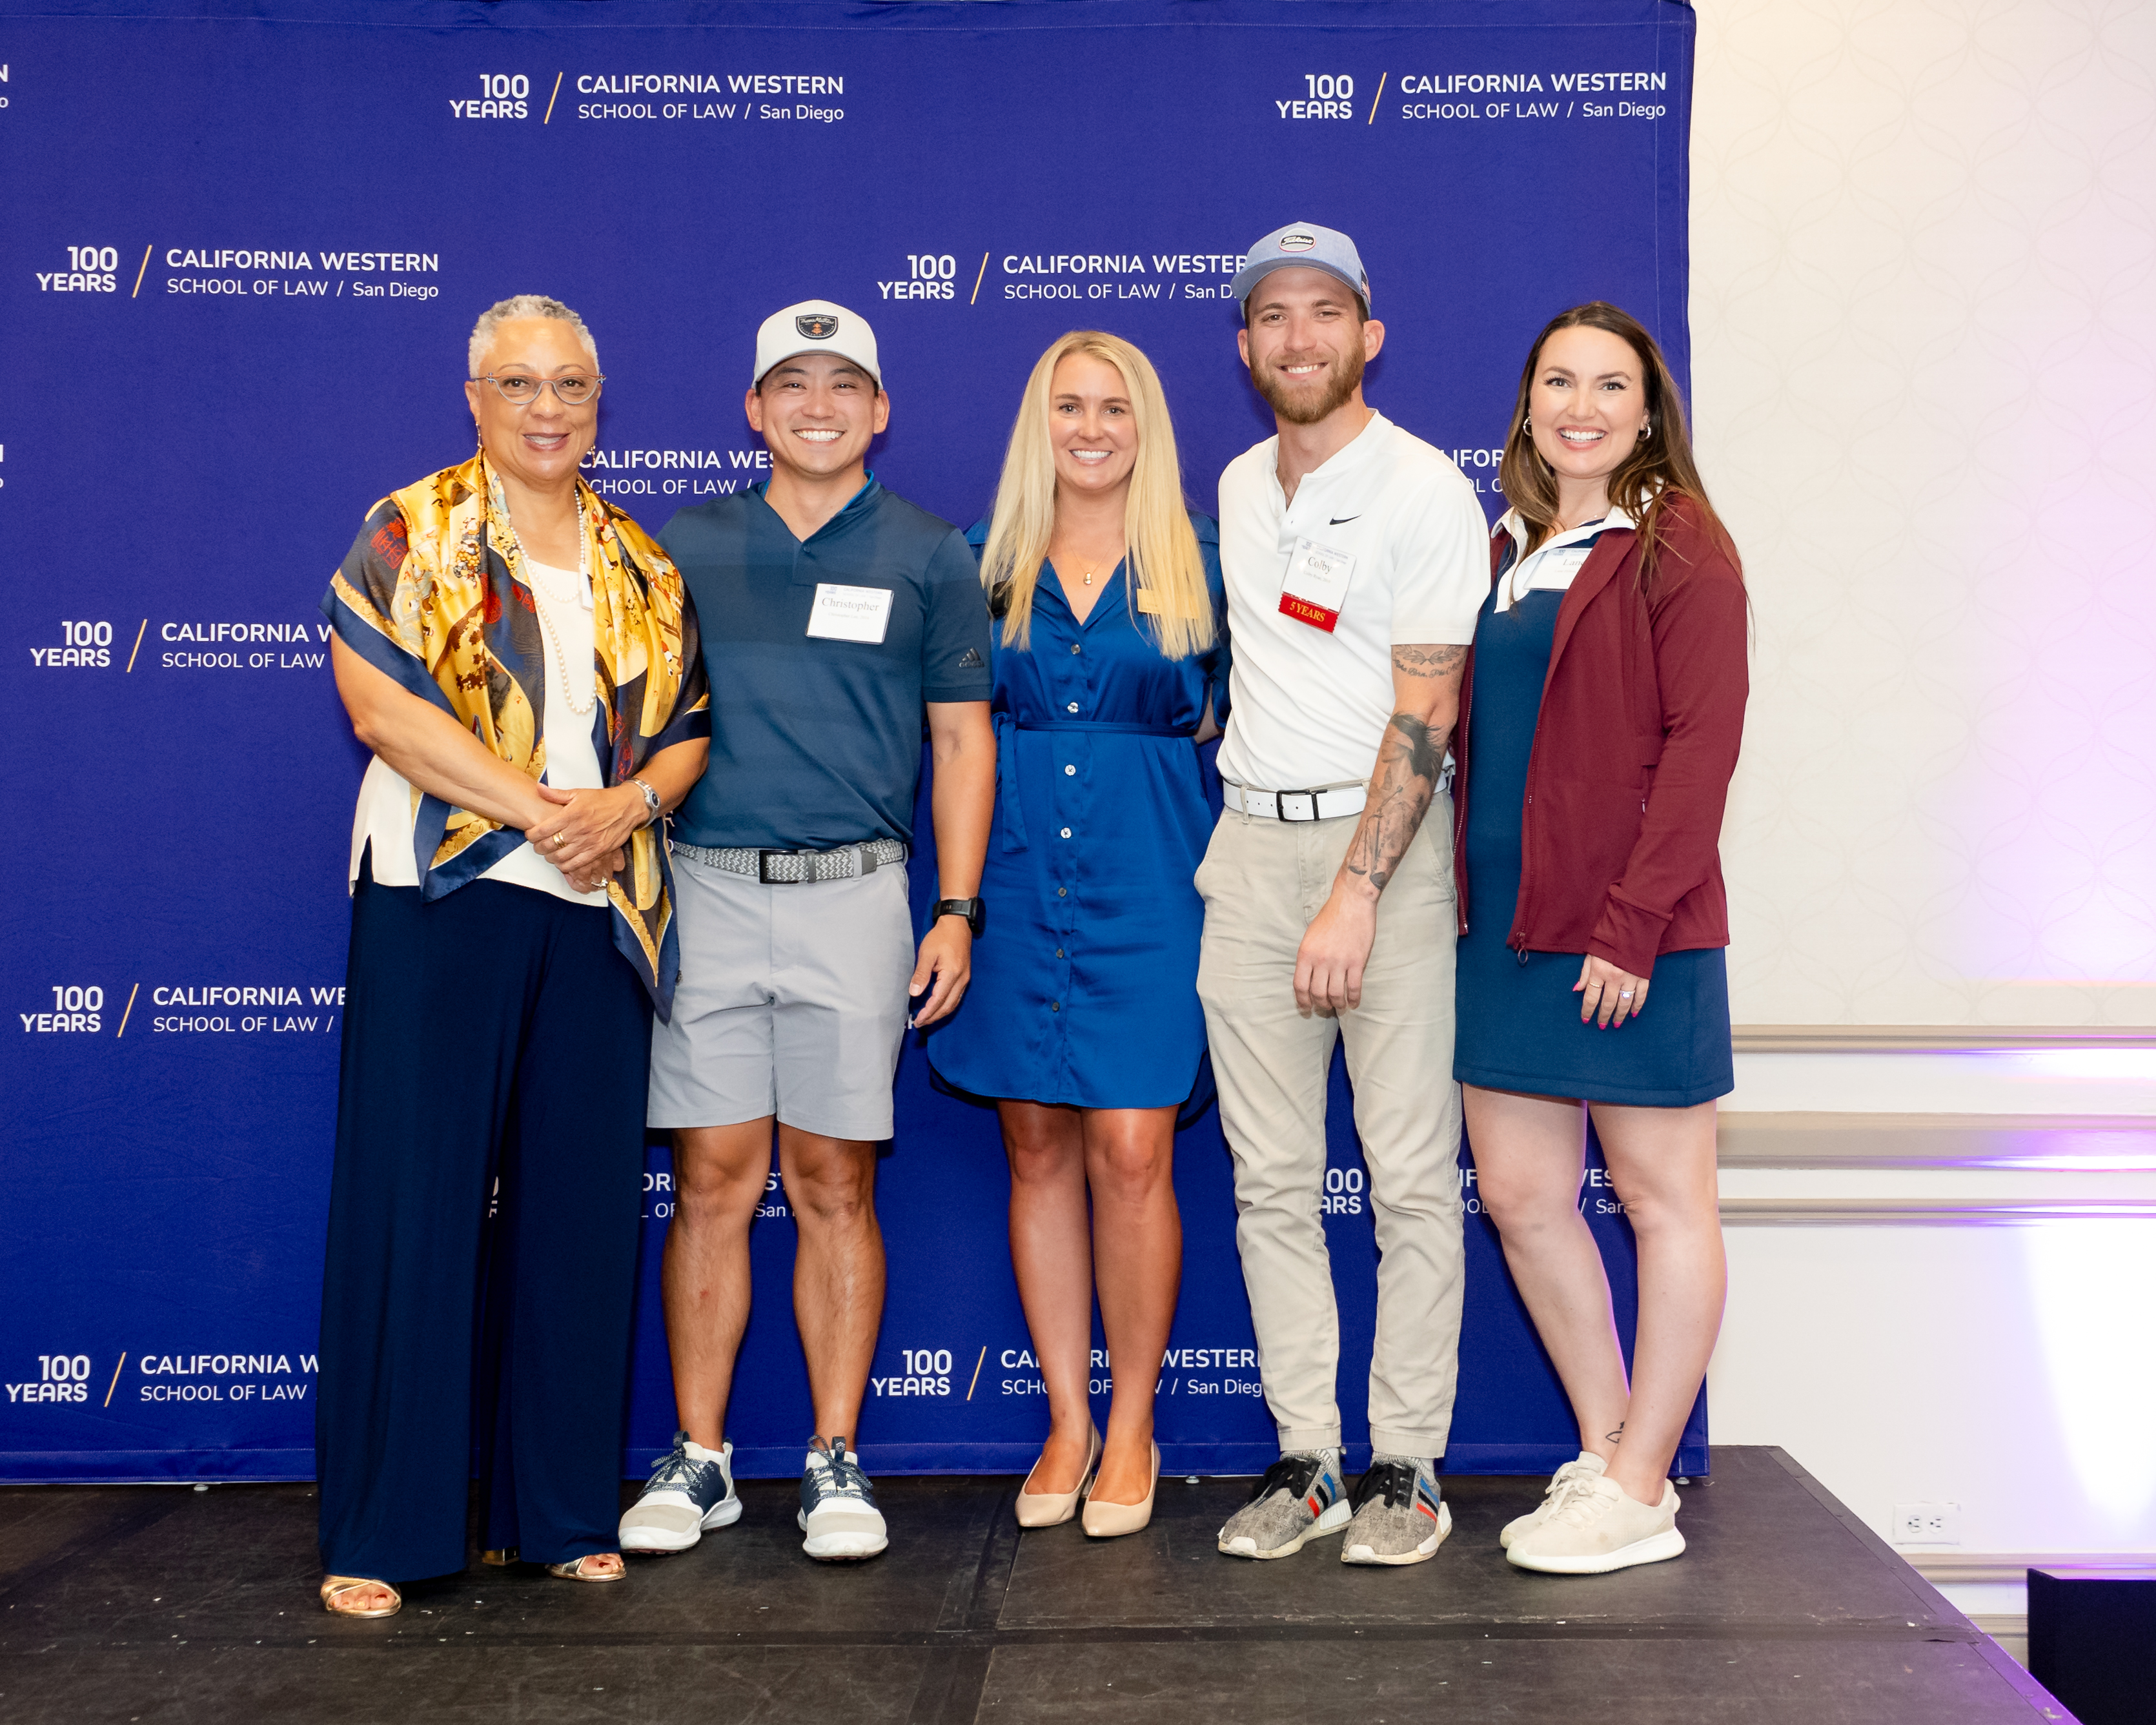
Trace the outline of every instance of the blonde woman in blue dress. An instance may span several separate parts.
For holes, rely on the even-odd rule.
[[[1012,1175],[1010,1241],[1021,1297],[1050,1405],[1051,1434],[1016,1503],[1022,1525],[1054,1526],[1077,1514],[1095,1538],[1136,1532],[1149,1522],[1160,1459],[1152,1439],[1154,1391],[1179,1289],[1181,1233],[1172,1178],[1176,1117],[1198,1085],[1205,1047],[1196,983],[1203,907],[1192,880],[1213,827],[1196,747],[1224,714],[1229,666],[1215,524],[1186,510],[1171,422],[1156,372],[1139,350],[1115,336],[1081,331],[1059,339],[1035,365],[1020,405],[991,520],[973,531],[996,628],[992,712],[998,736],[998,799],[981,896],[990,908],[964,1009],[930,1039],[930,1062],[947,1087],[995,1101]],[[1105,1439],[1094,1427],[1088,1399],[1092,1304],[1097,1292],[1115,1388]]]

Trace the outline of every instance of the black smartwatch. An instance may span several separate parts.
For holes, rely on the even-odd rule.
[[[959,916],[966,921],[973,935],[978,938],[983,932],[985,917],[985,904],[980,897],[963,899],[947,899],[937,901],[932,909],[932,922],[947,915]]]

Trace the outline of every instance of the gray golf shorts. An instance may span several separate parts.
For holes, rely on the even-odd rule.
[[[648,1123],[653,1129],[727,1126],[771,1117],[803,1131],[846,1140],[880,1141],[893,1135],[893,1081],[911,1004],[906,989],[916,960],[905,865],[885,865],[862,879],[766,885],[675,854],[672,860],[682,967],[669,1024],[654,1024]]]

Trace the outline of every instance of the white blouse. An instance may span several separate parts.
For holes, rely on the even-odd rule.
[[[545,652],[548,711],[541,715],[541,737],[546,746],[547,766],[542,782],[560,789],[601,788],[604,782],[592,737],[594,716],[588,708],[595,691],[593,611],[588,577],[528,559]],[[413,845],[418,802],[408,782],[378,757],[371,761],[361,787],[353,825],[348,879],[356,885],[362,855],[372,843],[372,878],[382,886],[415,887],[420,884]],[[480,878],[525,886],[578,904],[602,906],[608,902],[603,887],[581,894],[526,841],[484,872]],[[572,687],[562,692],[561,724],[552,725],[554,701],[564,664]],[[559,594],[576,593],[579,603],[567,603],[548,593],[550,586]],[[571,701],[588,707],[582,719],[567,709]]]

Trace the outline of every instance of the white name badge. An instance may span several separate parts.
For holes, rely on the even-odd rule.
[[[808,637],[881,644],[886,637],[893,598],[892,589],[819,583],[806,632]]]
[[[1291,557],[1279,606],[1281,613],[1329,634],[1336,626],[1357,559],[1352,555],[1320,546],[1308,538],[1300,538]]]

